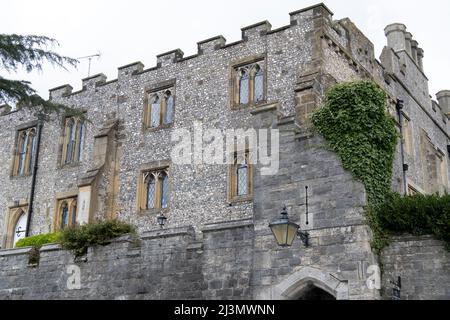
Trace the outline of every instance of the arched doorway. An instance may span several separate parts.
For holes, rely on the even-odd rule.
[[[322,289],[315,286],[311,283],[310,283],[300,292],[298,294],[297,300],[318,301],[323,301],[336,300],[336,297],[328,292]]]
[[[323,271],[319,269],[310,267],[300,267],[297,271],[286,278],[282,282],[270,288],[269,287],[267,292],[262,292],[261,296],[265,299],[284,300],[344,300],[348,299],[348,282],[346,281],[339,280],[328,272]]]

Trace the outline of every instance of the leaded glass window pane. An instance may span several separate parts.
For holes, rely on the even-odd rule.
[[[172,123],[173,115],[173,97],[170,92],[168,92],[166,98],[166,109],[165,118],[164,120],[165,124],[169,124]]]
[[[69,137],[68,141],[66,159],[66,163],[71,163],[73,159],[73,154],[75,146],[76,132],[76,128],[75,124],[73,120],[70,120],[69,123]]]
[[[242,165],[238,165],[237,172],[237,195],[240,196],[247,195],[248,193],[248,166],[245,164],[240,164]]]
[[[24,172],[25,166],[26,153],[27,151],[28,139],[28,134],[24,132],[22,135],[21,140],[22,141],[20,147],[19,162],[18,171],[21,176]]]
[[[77,161],[80,161],[82,154],[83,146],[84,134],[85,136],[84,129],[84,122],[80,122],[79,125],[79,142],[78,146],[77,155],[78,156]]]
[[[161,208],[167,208],[168,204],[168,190],[169,188],[168,177],[166,173],[162,173],[161,180]]]
[[[257,102],[263,101],[264,97],[264,75],[262,69],[259,68],[259,69],[255,75],[254,86],[254,101]]]
[[[155,202],[156,184],[153,176],[152,174],[149,178],[149,180],[147,186],[147,209],[151,209],[155,208]]]
[[[243,71],[239,82],[239,103],[242,104],[248,104],[249,100],[249,78],[247,73]]]
[[[71,223],[73,227],[74,226],[76,225],[77,215],[77,207],[75,203],[72,207],[72,219]]]
[[[63,206],[61,216],[61,229],[63,229],[67,227],[69,223],[69,209],[67,204],[66,202]]]
[[[155,96],[151,108],[151,127],[158,127],[160,124],[160,111],[161,107],[160,100],[158,96]]]
[[[29,134],[31,135],[30,140],[31,138],[31,151],[29,159],[28,168],[28,172],[32,172],[32,168],[34,160],[34,156],[36,151],[36,139],[35,132],[33,131]]]

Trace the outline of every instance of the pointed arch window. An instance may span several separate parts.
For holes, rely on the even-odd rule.
[[[58,200],[57,211],[55,217],[55,231],[63,230],[69,227],[74,227],[77,223],[77,197],[67,198]]]
[[[248,74],[248,70],[246,68],[242,68],[239,73],[240,74],[239,83],[239,103],[242,104],[248,104],[249,100],[250,90],[250,78]]]
[[[252,196],[253,174],[253,169],[252,164],[250,160],[251,155],[249,149],[244,152],[236,152],[234,155],[234,163],[230,166],[229,175],[229,201],[237,201],[242,200],[244,201],[251,200]]]
[[[172,123],[173,114],[174,100],[173,96],[170,90],[167,90],[165,93],[165,107],[166,109],[164,113],[165,117],[164,118],[164,122],[165,124],[169,124]]]
[[[33,170],[33,164],[35,156],[36,148],[36,128],[32,127],[18,132],[15,153],[13,169],[13,176],[23,176],[30,175]]]
[[[174,113],[174,101],[173,88],[163,89],[165,90],[154,91],[147,93],[145,110],[144,111],[144,127],[152,129],[169,126],[173,123]]]
[[[26,234],[27,220],[27,214],[28,208],[25,204],[24,206],[15,207],[9,209],[9,215],[7,228],[5,248],[13,248],[19,240],[25,238]]]
[[[67,117],[65,120],[65,125],[63,139],[63,147],[62,152],[61,165],[66,165],[80,162],[81,160],[83,148],[85,133],[85,125],[84,121],[78,117]]]
[[[234,106],[245,106],[252,105],[264,102],[266,99],[266,83],[264,65],[263,61],[256,62],[238,66],[234,68],[234,81],[233,90],[234,88],[233,103]]]
[[[142,182],[141,189],[139,197],[140,206],[140,210],[164,209],[168,207],[169,201],[169,182],[168,167],[163,169],[148,171],[142,173]]]

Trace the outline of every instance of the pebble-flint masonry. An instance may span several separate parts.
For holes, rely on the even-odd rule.
[[[384,273],[380,282],[380,261],[371,248],[372,233],[366,219],[367,195],[364,185],[343,168],[342,163],[311,125],[311,114],[322,106],[327,90],[339,83],[361,80],[372,80],[387,92],[387,110],[395,120],[403,136],[396,150],[391,191],[412,194],[444,194],[449,191],[450,90],[441,90],[433,100],[429,90],[423,50],[404,24],[396,23],[385,27],[386,47],[377,49],[349,18],[337,19],[326,5],[318,4],[286,15],[286,26],[273,28],[267,20],[242,28],[242,39],[227,41],[221,35],[198,42],[198,53],[186,58],[180,48],[158,55],[154,66],[146,67],[138,61],[119,68],[117,79],[109,80],[102,73],[83,79],[79,90],[63,85],[50,90],[50,100],[84,111],[90,122],[71,116],[55,115],[40,128],[36,115],[26,109],[12,110],[7,104],[0,107],[0,299],[164,299],[221,300],[389,299],[392,295],[392,281],[402,278],[401,299],[450,299],[450,254],[441,242],[431,237],[400,236],[379,255]],[[30,235],[46,234],[73,225],[107,219],[118,219],[136,226],[140,241],[127,236],[112,241],[110,245],[91,247],[76,269],[72,253],[54,245],[43,246],[39,251],[39,264],[30,265],[30,248],[14,249],[15,243],[29,231]],[[296,239],[292,247],[280,248],[268,226],[278,216],[285,206],[290,220],[309,233],[309,247]],[[252,145],[243,145],[243,150],[226,149],[225,133],[230,129],[256,133],[258,140],[258,161],[251,162]],[[436,47],[448,39],[448,31],[436,29]],[[179,163],[172,154],[177,148],[187,152]],[[309,195],[309,224],[305,220],[306,189]],[[168,19],[182,37],[182,22]],[[161,229],[156,219],[163,214],[168,219]],[[212,310],[188,309],[200,316]],[[397,100],[404,100],[403,110],[396,110]],[[224,157],[224,151],[231,161],[217,165]],[[432,0],[423,5],[439,7]],[[143,41],[152,41],[152,31]],[[35,172],[32,159],[38,159]],[[381,49],[379,59],[374,53]],[[442,67],[443,76],[449,72]]]

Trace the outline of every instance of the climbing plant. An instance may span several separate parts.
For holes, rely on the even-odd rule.
[[[386,196],[390,193],[392,177],[392,171],[395,151],[399,136],[394,119],[387,113],[387,97],[385,92],[373,82],[367,81],[358,81],[349,83],[339,84],[330,89],[326,96],[324,104],[312,115],[312,121],[316,129],[325,139],[329,148],[338,154],[342,162],[344,169],[352,173],[355,178],[364,184],[367,192],[368,206],[367,215],[369,223],[374,233],[374,240],[372,245],[378,252],[387,242],[387,236],[376,215],[377,208],[384,203]]]

